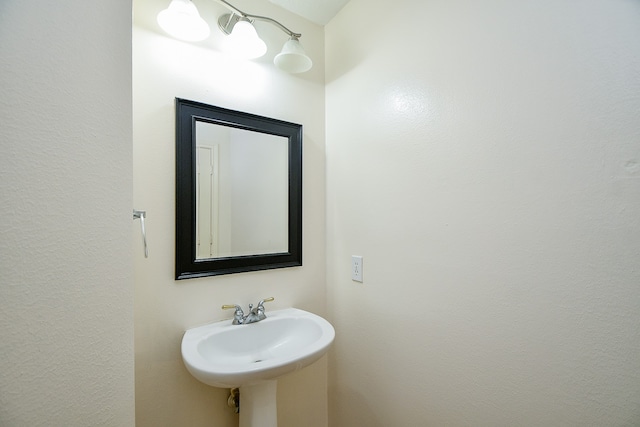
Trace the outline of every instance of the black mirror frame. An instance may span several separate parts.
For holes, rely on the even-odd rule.
[[[184,99],[176,98],[176,255],[175,274],[177,280],[252,271],[298,266],[302,266],[302,138],[303,134],[302,125],[214,106]],[[289,150],[289,172],[288,251],[283,253],[263,254],[205,259],[196,259],[196,218],[195,165],[196,160],[195,133],[196,120],[257,132],[280,136],[288,138]]]

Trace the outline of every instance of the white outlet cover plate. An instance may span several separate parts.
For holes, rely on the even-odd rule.
[[[363,257],[361,256],[354,256],[356,255],[352,256],[352,280],[360,282],[363,282]]]

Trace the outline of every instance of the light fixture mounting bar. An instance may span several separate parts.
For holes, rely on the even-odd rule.
[[[242,11],[237,8],[224,0],[214,0],[224,5],[228,8],[235,14],[239,15],[242,17],[250,19],[263,21],[268,22],[276,26],[291,37],[296,39],[302,36],[300,33],[296,33],[292,31],[279,22],[274,19],[268,17],[256,15],[249,14]]]
[[[271,18],[262,16],[252,15],[248,14],[247,16],[251,19],[263,21],[268,22],[278,27],[286,33],[291,37],[300,38],[302,34],[298,33],[295,33],[289,29],[279,22]]]

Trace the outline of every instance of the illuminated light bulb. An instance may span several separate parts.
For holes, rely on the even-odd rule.
[[[296,37],[293,37],[285,43],[282,50],[274,59],[274,64],[279,68],[289,73],[300,73],[308,71],[312,66],[312,61],[306,54],[303,48]]]
[[[161,28],[170,35],[178,39],[185,41],[200,41],[205,39],[209,36],[210,32],[208,24],[201,18],[196,7],[191,0],[172,0],[168,8],[160,12],[157,17],[157,21]]]
[[[254,27],[247,18],[241,18],[234,26],[232,32],[227,38],[226,42],[228,50],[233,54],[240,57],[248,59],[252,59],[260,57],[266,53],[267,49],[266,43],[259,37]]]

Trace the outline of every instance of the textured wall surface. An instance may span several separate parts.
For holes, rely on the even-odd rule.
[[[327,282],[330,319],[336,326],[337,338],[330,360],[330,426],[636,426],[640,424],[640,267],[640,2],[627,0],[545,1],[398,0],[392,4],[352,0],[326,28],[327,72]],[[350,255],[364,256],[364,284],[350,281]]]
[[[236,303],[245,306],[272,295],[276,300],[268,304],[266,311],[293,306],[325,315],[324,160],[324,44],[323,29],[262,0],[246,0],[232,3],[242,10],[273,17],[303,35],[301,42],[314,62],[314,69],[301,75],[287,75],[273,66],[272,59],[288,38],[277,28],[265,23],[255,23],[269,47],[268,55],[256,61],[238,61],[221,52],[219,45],[223,37],[214,20],[226,10],[215,2],[197,2],[199,13],[213,24],[209,40],[194,44],[181,42],[164,35],[156,24],[156,14],[169,4],[164,0],[136,0],[134,4],[134,200],[136,206],[149,212],[147,224],[150,255],[146,260],[142,255],[140,232],[133,232],[135,261],[136,397],[136,419],[138,427],[181,426],[237,426],[238,418],[226,405],[229,390],[210,387],[198,382],[185,370],[180,353],[180,344],[184,330],[201,324],[231,317],[232,313],[220,309],[222,304]],[[299,267],[179,281],[174,281],[175,167],[174,97],[179,97],[302,124],[304,128],[303,167],[303,266]],[[281,427],[297,427],[303,419],[307,427],[327,426],[326,358],[278,382],[278,414]]]
[[[0,360],[0,423],[3,427],[44,426],[130,426],[134,424],[133,337],[133,273],[131,251],[132,150],[131,145],[131,1],[121,0],[102,3],[69,1],[47,6],[43,1],[4,1],[0,7],[0,142]]]

